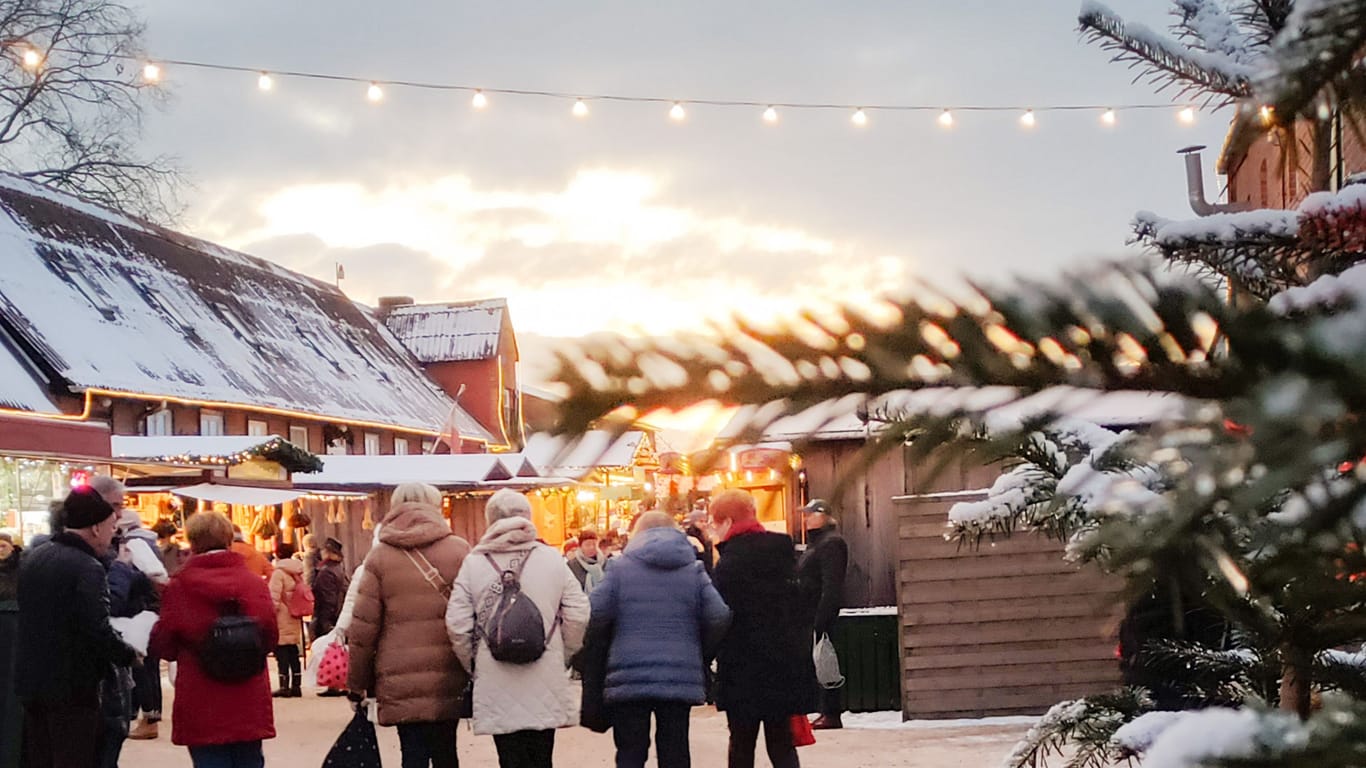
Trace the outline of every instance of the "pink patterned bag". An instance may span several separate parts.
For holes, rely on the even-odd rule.
[[[334,642],[327,647],[319,664],[317,675],[317,682],[320,687],[342,690],[346,688],[348,683],[349,663],[349,652],[346,645]]]

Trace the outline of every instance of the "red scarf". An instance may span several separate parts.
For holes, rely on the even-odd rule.
[[[733,523],[722,541],[728,541],[740,535],[751,533],[758,533],[767,532],[767,529],[755,519],[751,519],[746,521]]]

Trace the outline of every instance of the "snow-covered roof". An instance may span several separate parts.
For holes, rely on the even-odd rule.
[[[302,471],[319,467],[318,456],[275,435],[262,436],[111,436],[111,456],[120,461],[157,463],[166,462],[194,465],[217,464],[236,464],[253,457],[260,457],[275,461],[291,471]]]
[[[93,389],[287,410],[332,419],[431,431],[439,430],[452,403],[424,374],[409,355],[336,288],[262,260],[119,214],[12,176],[0,175],[0,324],[30,356],[61,377],[76,392]],[[462,419],[462,429],[472,438],[491,439],[473,418]]]
[[[645,431],[629,431],[618,436],[609,430],[594,430],[574,439],[537,432],[528,437],[522,454],[545,476],[581,477],[595,469],[631,467],[648,436]]]
[[[43,384],[27,364],[15,352],[0,340],[0,408],[27,411],[43,414],[55,414],[60,412],[48,394]]]
[[[863,396],[852,396],[822,403],[797,413],[777,419],[765,428],[758,438],[765,442],[821,441],[862,439],[868,434],[866,425],[859,415],[859,407],[864,401]],[[717,440],[724,443],[732,442],[742,437],[746,429],[757,418],[763,419],[763,410],[770,406],[745,406],[738,410],[716,436]]]
[[[507,301],[501,297],[482,301],[397,306],[388,311],[384,321],[389,330],[423,363],[485,360],[497,355],[507,315]]]
[[[322,472],[293,475],[293,484],[300,488],[364,487],[393,487],[407,483],[424,483],[440,487],[477,487],[492,481],[511,480],[515,475],[497,454],[441,454],[437,455],[366,455],[324,456]]]
[[[554,403],[560,403],[565,399],[563,394],[545,387],[538,386],[524,383],[519,383],[519,390],[524,396],[528,396]]]

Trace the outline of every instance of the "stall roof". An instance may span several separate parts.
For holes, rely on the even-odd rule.
[[[575,438],[544,433],[536,433],[530,436],[522,453],[542,474],[581,477],[597,468],[622,468],[631,466],[648,434],[642,431],[630,431],[620,434],[606,430],[593,430]]]
[[[323,468],[319,472],[293,475],[293,483],[297,488],[391,487],[407,483],[425,483],[440,487],[475,487],[489,482],[513,479],[514,474],[497,454],[444,454],[440,455],[367,455],[323,456]]]
[[[173,489],[171,492],[177,495],[201,500],[248,506],[270,506],[290,502],[306,495],[306,491],[299,491],[275,488],[206,483]]]
[[[115,436],[110,439],[113,459],[132,462],[165,463],[196,465],[203,464],[237,464],[255,456],[276,462],[291,472],[305,472],[322,467],[318,457],[278,436]]]

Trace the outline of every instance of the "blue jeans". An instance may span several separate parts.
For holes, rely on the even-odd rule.
[[[261,740],[225,744],[188,747],[194,768],[264,768],[264,759]]]

